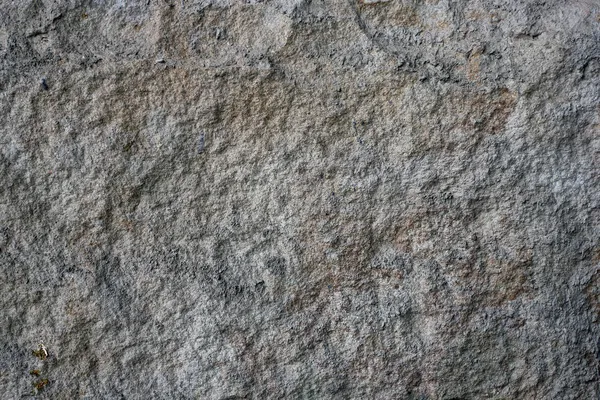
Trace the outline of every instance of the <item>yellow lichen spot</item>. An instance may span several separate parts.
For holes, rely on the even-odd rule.
[[[44,388],[49,382],[49,380],[45,378],[43,379],[41,379],[36,382],[33,383],[34,387],[38,390],[40,390]]]
[[[48,357],[48,353],[46,348],[42,342],[39,346],[38,350],[34,350],[33,349],[32,354],[42,360],[44,360]]]

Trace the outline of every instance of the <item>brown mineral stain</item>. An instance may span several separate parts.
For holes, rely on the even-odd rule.
[[[479,77],[481,66],[481,50],[476,52],[472,53],[469,57],[467,61],[466,72],[468,79],[475,82],[480,80],[480,75]]]
[[[590,304],[593,311],[598,318],[600,315],[600,273],[598,270],[592,277],[589,283],[584,287],[584,292]]]
[[[506,124],[508,118],[516,106],[517,97],[515,93],[506,88],[502,88],[493,95],[490,104],[490,110],[486,116],[486,127],[490,133],[497,133],[501,131]]]
[[[463,129],[480,131],[491,134],[495,134],[501,132],[504,128],[509,117],[516,105],[518,95],[506,88],[501,88],[491,93],[481,93],[475,92],[460,99],[456,98],[448,101],[453,101],[454,106],[459,105],[463,106],[463,110],[469,110],[469,113],[462,113],[462,119],[458,127]]]
[[[358,4],[363,6],[367,6],[380,5],[385,4],[390,2],[390,0],[358,0]]]
[[[523,249],[517,253],[516,257],[512,259],[502,260],[489,259],[483,277],[488,276],[488,285],[489,290],[486,294],[485,298],[491,305],[498,306],[526,295],[531,292],[533,288],[529,273],[533,259],[533,253],[528,249]]]
[[[447,29],[449,26],[449,25],[448,21],[444,20],[443,20],[436,22],[436,27],[441,30]]]
[[[360,1],[359,6],[362,13],[374,26],[396,25],[399,26],[417,26],[423,23],[416,7],[407,6],[389,2],[380,2],[376,3]]]
[[[593,250],[592,255],[592,261],[594,264],[599,263],[600,263],[600,246],[598,246]]]
[[[597,317],[600,317],[600,270],[597,270],[592,276],[590,280],[583,290],[593,310]],[[597,264],[600,263],[600,246],[593,249],[591,259],[593,264]]]

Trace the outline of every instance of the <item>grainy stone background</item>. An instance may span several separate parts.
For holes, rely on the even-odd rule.
[[[64,399],[597,399],[600,395],[600,102],[600,1],[418,0],[147,0],[0,0],[0,397]],[[43,342],[50,356],[42,360],[31,353]]]

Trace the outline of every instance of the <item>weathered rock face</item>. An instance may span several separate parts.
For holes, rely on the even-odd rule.
[[[0,0],[0,390],[4,399],[22,398],[33,392],[42,398],[365,399],[589,399],[599,397],[600,293],[600,3],[592,2],[481,0],[436,1],[298,0],[263,1],[203,0],[94,1]]]

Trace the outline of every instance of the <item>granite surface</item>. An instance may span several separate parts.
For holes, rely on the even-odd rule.
[[[597,399],[600,395],[600,1],[421,0],[147,0],[0,0],[0,397],[63,399]]]

